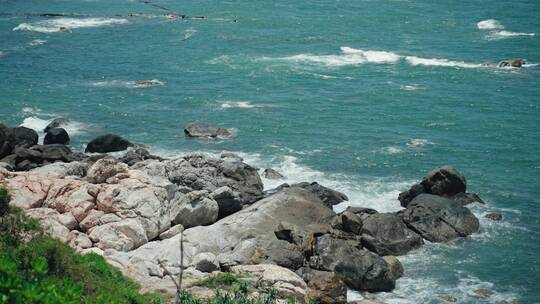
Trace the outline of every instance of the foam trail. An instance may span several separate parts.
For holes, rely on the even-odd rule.
[[[482,64],[467,63],[462,61],[453,61],[446,59],[428,58],[424,58],[413,56],[406,56],[405,59],[410,65],[415,66],[431,66],[450,67],[473,68],[479,68],[483,66]]]
[[[230,108],[240,108],[244,109],[259,108],[266,108],[273,107],[273,105],[267,104],[254,104],[249,102],[243,101],[226,101],[221,104],[221,107],[225,109]]]
[[[184,31],[184,36],[183,40],[187,40],[192,37],[196,32],[197,34],[197,30],[195,28],[191,27],[189,28]]]
[[[69,29],[104,26],[111,25],[128,23],[128,19],[112,18],[86,18],[82,19],[74,18],[57,18],[53,19],[32,23],[20,23],[17,27],[13,28],[13,31],[32,31],[46,33],[60,32],[62,27]]]
[[[48,40],[39,39],[35,39],[28,43],[29,46],[36,46],[45,44],[47,41]]]
[[[488,37],[494,39],[501,39],[506,38],[523,36],[527,36],[531,37],[537,35],[534,33],[514,32],[503,30],[504,31],[499,31],[491,33]]]
[[[428,145],[433,145],[434,143],[426,139],[420,139],[416,138],[418,139],[412,139],[405,144],[409,147],[422,147]]]
[[[400,56],[394,53],[385,51],[376,51],[356,49],[348,47],[341,47],[341,55],[322,55],[302,54],[286,57],[276,58],[279,60],[298,62],[302,62],[325,65],[331,67],[338,67],[350,65],[357,65],[367,63],[389,64],[396,63],[400,60]],[[268,60],[272,58],[262,58],[262,60]]]
[[[92,82],[89,84],[96,87],[111,88],[146,88],[165,85],[165,83],[157,79],[154,79],[146,81],[130,81],[118,80],[98,81]]]

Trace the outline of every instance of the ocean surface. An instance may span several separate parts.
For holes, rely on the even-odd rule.
[[[439,303],[441,296],[452,295],[461,303],[508,303],[540,303],[540,68],[540,1],[522,1],[335,0],[297,1],[182,1],[162,0],[149,3],[123,0],[41,1],[0,0],[0,121],[11,126],[22,125],[41,130],[55,116],[72,119],[68,128],[74,150],[82,150],[89,140],[108,131],[150,146],[154,153],[168,156],[197,151],[212,153],[231,151],[242,154],[247,162],[262,168],[271,167],[287,175],[287,181],[315,181],[342,191],[350,197],[349,205],[371,207],[383,212],[400,210],[396,196],[434,167],[451,163],[467,177],[470,192],[477,192],[488,204],[471,206],[481,222],[481,231],[469,238],[443,244],[429,244],[400,259],[406,271],[394,292],[377,294],[386,303]],[[182,128],[191,121],[207,122],[234,129],[235,137],[225,140],[187,140]],[[492,64],[511,58],[527,58],[528,64],[523,68],[497,68]],[[503,222],[492,222],[482,217],[493,210],[503,212]],[[140,87],[137,80],[156,80],[156,87]],[[40,17],[39,13],[73,13],[67,17]],[[183,14],[189,18],[166,19],[163,14]],[[281,182],[264,181],[267,189]]]

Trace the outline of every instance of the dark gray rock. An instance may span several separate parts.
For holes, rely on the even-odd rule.
[[[47,132],[44,139],[44,145],[56,144],[67,145],[69,144],[70,140],[70,138],[66,130],[62,128],[52,128],[47,131]]]
[[[133,146],[133,144],[127,140],[117,135],[111,134],[107,134],[98,137],[93,140],[89,142],[84,152],[91,153],[104,153],[122,151],[126,150],[129,147]]]
[[[47,133],[50,129],[64,127],[68,125],[70,121],[66,118],[57,118],[53,120],[44,128],[43,132]]]
[[[243,205],[242,201],[239,194],[235,192],[230,188],[226,186],[217,189],[213,191],[209,196],[214,199],[218,204],[219,208],[218,219],[220,219],[241,210]]]
[[[455,201],[464,206],[473,203],[477,202],[482,204],[486,204],[485,203],[476,193],[459,193],[450,198],[452,198]]]
[[[424,238],[432,242],[445,242],[460,237],[465,237],[479,230],[479,221],[468,209],[453,200],[439,196],[428,194],[421,194],[411,201],[402,214],[403,219],[407,226],[419,234]]]
[[[15,138],[15,147],[17,147],[28,148],[37,144],[39,136],[38,136],[37,132],[31,129],[24,127],[17,127],[12,129],[13,134]]]
[[[358,235],[360,235],[362,230],[363,222],[360,216],[356,214],[349,211],[345,211],[335,217],[332,221],[332,227],[340,230]]]
[[[484,217],[494,221],[501,221],[503,218],[502,214],[499,212],[493,212],[485,215]]]
[[[15,147],[15,136],[12,131],[13,130],[0,123],[0,159],[1,159],[8,155],[12,154],[12,152]]]
[[[310,257],[310,267],[316,269],[326,271],[334,271],[340,275],[349,287],[357,290],[376,291],[390,291],[395,288],[395,281],[399,278],[394,276],[389,266],[385,260],[374,253],[361,249],[360,243],[356,241],[350,240],[339,239],[328,234],[317,238],[313,251],[313,256]]]
[[[417,196],[425,192],[424,186],[420,184],[415,184],[407,191],[403,192],[399,194],[398,199],[400,202],[401,206],[406,208],[409,203]]]
[[[242,157],[234,153],[230,152],[222,152],[220,156],[220,158],[225,159],[230,159],[239,161],[243,162],[245,160]]]
[[[450,197],[462,192],[466,192],[466,181],[465,177],[458,172],[454,167],[450,166],[444,166],[432,170],[426,175],[421,183],[427,193],[444,196]]]
[[[410,251],[419,247],[424,243],[422,237],[408,228],[400,217],[394,213],[376,213],[363,220],[362,237],[362,245],[369,250],[382,256],[387,255],[403,255]]]
[[[15,148],[14,153],[15,154],[17,159],[17,163],[27,160],[34,163],[40,163],[43,161],[42,158],[42,154],[39,150],[30,149],[19,147],[20,148]]]
[[[332,208],[332,206],[336,205],[344,201],[348,201],[348,197],[342,193],[323,186],[315,182],[310,183],[306,182],[301,183],[293,184],[289,187],[297,187],[305,189],[317,195],[323,202],[327,207]]]
[[[32,147],[31,150],[35,150],[41,152],[41,157],[43,161],[48,160],[46,161],[53,162],[57,161],[68,162],[72,162],[72,152],[67,146],[58,144],[52,144],[50,145],[37,145]]]
[[[220,127],[216,127],[205,123],[190,123],[185,127],[184,132],[187,137],[201,137],[214,138],[218,137],[222,138],[231,137],[232,133],[228,129]]]
[[[284,176],[275,170],[270,168],[268,168],[264,170],[262,175],[264,178],[277,180],[285,178],[284,177]]]
[[[18,171],[28,171],[37,168],[39,165],[30,161],[31,160],[24,160],[18,163],[17,162],[16,169]]]
[[[137,149],[132,149],[127,151],[126,154],[119,159],[120,161],[125,163],[130,166],[134,165],[138,162],[148,159],[152,159],[152,157],[147,149],[141,148],[135,148]]]

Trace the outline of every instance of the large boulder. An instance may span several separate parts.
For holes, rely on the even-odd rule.
[[[215,190],[209,195],[212,199],[216,201],[219,207],[219,211],[218,218],[222,218],[229,215],[234,213],[242,209],[242,201],[239,194],[227,186],[223,186]]]
[[[87,173],[87,180],[92,183],[97,184],[106,182],[110,178],[117,176],[119,174],[127,174],[128,170],[128,166],[124,163],[120,163],[114,159],[110,158],[103,158],[94,163],[89,169]]]
[[[439,196],[428,194],[421,194],[410,202],[407,208],[402,213],[403,220],[409,228],[420,234],[424,238],[432,242],[445,242],[460,237],[465,237],[479,230],[479,221],[470,210],[453,200]]]
[[[193,191],[184,195],[179,192],[171,204],[171,216],[173,224],[180,224],[186,228],[203,225],[208,225],[213,223],[218,219],[219,205],[215,200],[207,197],[208,193],[205,191]]]
[[[308,283],[308,299],[312,302],[324,304],[340,304],[347,303],[347,287],[337,274],[333,272],[319,271],[311,271]]]
[[[38,136],[37,132],[31,129],[25,127],[19,126],[21,127],[16,127],[12,129],[13,134],[15,138],[15,147],[29,148],[37,144],[39,136]]]
[[[215,138],[217,137],[224,138],[232,136],[232,134],[229,130],[225,128],[212,126],[208,124],[204,123],[190,123],[185,127],[184,132],[187,137],[198,137]]]
[[[272,193],[275,191],[279,191],[281,189],[289,187],[297,187],[305,189],[317,195],[327,207],[331,207],[340,203],[344,201],[348,201],[348,197],[344,194],[340,192],[326,187],[321,185],[316,182],[310,182],[312,183],[304,182],[293,184],[292,185],[284,184],[280,186],[276,189],[269,192]]]
[[[11,154],[12,150],[14,149],[16,140],[15,141],[15,136],[12,131],[11,129],[0,123],[0,159],[1,159],[10,154]]]
[[[57,144],[68,145],[70,141],[70,138],[66,130],[62,128],[51,128],[53,129],[49,129],[45,136],[44,141],[44,145],[55,144]]]
[[[71,149],[65,145],[57,144],[52,144],[48,145],[37,145],[32,147],[31,150],[39,151],[41,153],[41,157],[43,161],[53,162],[57,161],[70,162],[73,160],[72,153]]]
[[[117,135],[111,134],[107,134],[98,137],[89,142],[86,147],[85,152],[90,153],[104,153],[121,151],[125,150],[129,147],[133,146],[133,144],[127,140]]]
[[[242,162],[219,159],[199,154],[193,154],[178,158],[164,161],[148,160],[137,163],[131,168],[143,171],[152,176],[158,176],[166,178],[173,183],[186,190],[185,192],[196,190],[205,190],[213,192],[222,187],[227,186],[237,195],[242,205],[250,204],[260,199],[263,195],[263,185],[259,175],[256,169]],[[238,209],[233,201],[231,206],[226,206],[229,202],[222,200],[223,206],[232,210]],[[224,213],[234,212],[224,210]]]
[[[421,246],[424,243],[422,237],[407,227],[400,216],[394,213],[378,213],[368,216],[363,222],[362,233],[362,245],[369,250],[374,252],[381,256],[386,255],[402,255]]]
[[[313,256],[310,257],[310,267],[325,271],[333,271],[341,275],[345,283],[350,287],[357,290],[376,291],[390,291],[395,288],[395,281],[400,277],[395,275],[390,266],[385,260],[376,254],[362,249],[359,241],[339,238],[330,234],[326,234],[317,238],[313,248]]]

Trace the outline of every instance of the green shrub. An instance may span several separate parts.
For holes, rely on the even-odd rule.
[[[45,304],[68,303],[127,303],[131,304],[156,303],[163,303],[163,299],[156,294],[140,295],[138,284],[122,276],[120,271],[107,264],[103,257],[95,254],[80,255],[66,244],[45,234],[40,227],[38,222],[29,218],[20,209],[8,206],[7,210],[0,218],[0,304],[7,303],[41,303]],[[9,203],[9,196],[5,190],[0,187],[0,204]]]
[[[231,273],[218,273],[207,278],[199,281],[193,285],[198,286],[210,288],[222,288],[228,289],[226,288],[232,286],[236,283],[239,283],[239,278],[233,274]]]

